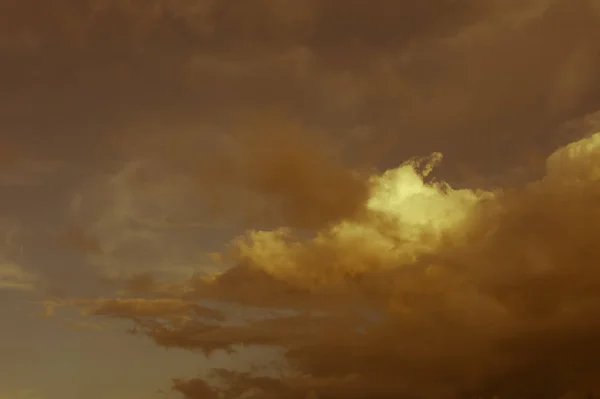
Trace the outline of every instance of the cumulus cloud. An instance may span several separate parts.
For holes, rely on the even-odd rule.
[[[222,256],[230,269],[213,275],[204,274],[176,282],[165,282],[147,275],[128,280],[125,298],[74,300],[67,305],[84,307],[91,315],[132,320],[135,332],[149,335],[158,345],[210,352],[217,350],[235,351],[238,344],[282,348],[282,356],[276,364],[246,372],[216,369],[210,379],[175,380],[173,387],[187,398],[221,397],[360,398],[415,398],[522,397],[553,398],[599,389],[600,367],[595,362],[600,354],[596,339],[600,331],[596,293],[600,286],[599,253],[595,243],[599,227],[600,133],[559,149],[547,158],[545,176],[522,187],[493,190],[456,189],[427,175],[442,158],[439,154],[409,162],[369,179],[369,196],[360,212],[305,234],[289,225],[273,230],[252,230],[231,242],[231,250]]]

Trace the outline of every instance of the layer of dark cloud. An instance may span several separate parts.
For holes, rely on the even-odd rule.
[[[3,52],[2,75],[9,77],[1,111],[6,124],[22,141],[37,142],[40,129],[53,139],[56,151],[89,160],[106,157],[108,135],[114,135],[122,123],[145,120],[150,112],[154,119],[178,120],[197,132],[206,126],[227,124],[232,113],[266,108],[279,110],[337,135],[362,128],[372,132],[375,159],[388,166],[398,158],[440,149],[455,159],[447,170],[469,169],[485,172],[505,170],[508,157],[524,163],[542,141],[546,151],[567,141],[553,136],[555,128],[567,120],[576,119],[597,108],[598,18],[592,0],[562,1],[492,2],[427,0],[416,3],[402,1],[346,2],[342,8],[333,2],[314,1],[206,2],[162,2],[64,1],[35,6],[37,13],[28,12],[33,4],[25,1],[9,6],[3,14]]]

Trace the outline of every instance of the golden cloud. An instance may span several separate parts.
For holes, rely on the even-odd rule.
[[[410,161],[365,181],[369,196],[357,210],[340,219],[337,207],[318,209],[334,216],[307,236],[292,225],[270,230],[253,230],[234,240],[222,259],[232,267],[214,275],[199,275],[177,282],[163,282],[146,275],[133,278],[127,283],[129,297],[72,302],[89,309],[92,315],[133,320],[137,332],[146,334],[161,346],[211,351],[220,350],[235,351],[238,344],[282,347],[284,363],[276,373],[215,371],[212,380],[175,381],[174,388],[188,398],[212,397],[293,398],[459,398],[510,395],[554,399],[573,392],[598,389],[600,346],[595,342],[600,330],[597,294],[600,284],[600,250],[595,241],[600,234],[600,133],[555,151],[547,160],[547,175],[524,186],[492,191],[456,189],[427,175],[441,160],[440,154]],[[319,198],[327,184],[305,185],[301,191],[292,190],[300,173],[330,175],[328,170],[299,162],[290,164],[291,173],[273,182],[276,193],[281,185],[288,195],[308,207],[320,205],[305,198]]]

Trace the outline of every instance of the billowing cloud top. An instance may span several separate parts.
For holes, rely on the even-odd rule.
[[[278,365],[243,373],[217,369],[210,380],[175,380],[174,388],[190,398],[286,397],[361,398],[459,398],[492,396],[549,398],[596,389],[600,370],[595,361],[600,355],[596,340],[600,332],[597,291],[600,287],[600,254],[595,243],[600,222],[597,206],[600,196],[600,133],[556,151],[548,158],[546,176],[519,188],[493,191],[458,189],[425,177],[441,156],[413,160],[368,180],[369,195],[359,212],[305,234],[290,226],[271,230],[252,230],[232,242],[232,250],[224,255],[223,271],[167,282],[143,274],[127,280],[124,295],[110,299],[65,300],[58,304],[82,307],[91,315],[132,319],[135,332],[149,335],[158,345],[210,352],[218,350],[236,351],[239,345],[273,346],[283,350]]]

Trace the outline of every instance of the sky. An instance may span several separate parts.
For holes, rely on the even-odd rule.
[[[0,399],[462,399],[478,397],[578,398],[600,390],[600,323],[600,250],[595,240],[600,229],[600,75],[600,2],[596,0],[69,0],[0,0]]]

